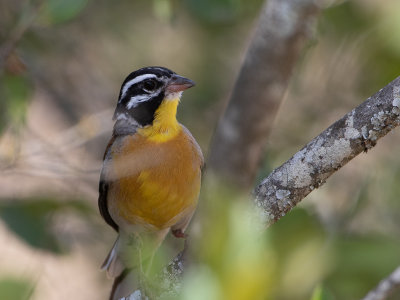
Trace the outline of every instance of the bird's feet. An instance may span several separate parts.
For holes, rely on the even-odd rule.
[[[182,238],[186,239],[188,236],[188,235],[184,233],[181,229],[175,229],[177,230],[172,230],[172,234],[177,238]]]

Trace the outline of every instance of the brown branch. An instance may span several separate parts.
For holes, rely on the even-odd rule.
[[[400,76],[328,128],[282,165],[273,171],[268,177],[263,180],[255,190],[256,203],[258,207],[262,208],[262,215],[269,224],[276,222],[312,191],[325,183],[326,179],[360,153],[368,150],[374,146],[378,140],[400,124]]]
[[[208,169],[239,187],[248,190],[252,188],[265,143],[280,103],[287,88],[290,77],[299,56],[314,28],[314,24],[320,8],[315,0],[270,0],[263,7],[259,21],[232,93],[228,106],[219,123],[210,148],[210,155],[208,161]]]
[[[375,289],[369,292],[362,300],[384,300],[391,296],[392,294],[396,289],[400,289],[400,266],[399,266],[390,275],[382,280]]]

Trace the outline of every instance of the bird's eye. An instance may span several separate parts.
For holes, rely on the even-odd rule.
[[[144,90],[148,92],[152,92],[156,88],[156,84],[155,80],[151,79],[144,81],[143,86]]]

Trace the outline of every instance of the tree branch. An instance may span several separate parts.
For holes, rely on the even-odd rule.
[[[208,161],[208,169],[239,187],[248,190],[252,188],[257,170],[258,170],[265,143],[273,123],[275,116],[288,85],[289,80],[297,60],[306,42],[309,38],[314,28],[314,24],[320,8],[317,0],[271,0],[266,2],[262,10],[259,21],[232,93],[228,106],[219,123],[210,148],[210,153]]]
[[[368,293],[362,300],[384,300],[388,298],[395,290],[400,288],[400,266],[391,273],[391,274],[380,282],[376,288]]]
[[[328,128],[282,165],[271,173],[268,177],[263,180],[255,190],[256,205],[262,209],[262,214],[268,224],[276,222],[312,191],[325,183],[326,179],[352,159],[363,151],[367,151],[374,146],[378,140],[400,124],[400,76]]]

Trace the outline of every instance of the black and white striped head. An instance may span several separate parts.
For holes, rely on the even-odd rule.
[[[192,87],[195,83],[191,80],[178,75],[174,72],[164,67],[147,67],[135,71],[128,75],[122,84],[116,109],[113,118],[114,120],[125,119],[132,119],[141,126],[149,125],[153,122],[155,112],[162,102],[171,99],[179,98],[184,90]]]

